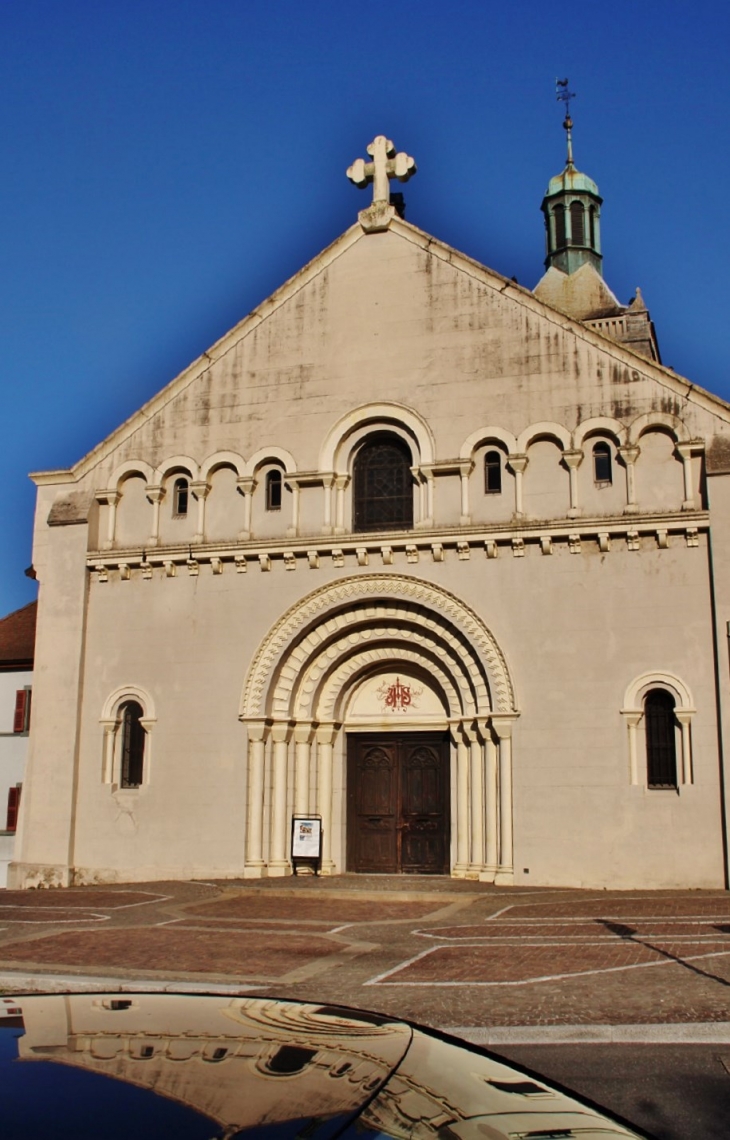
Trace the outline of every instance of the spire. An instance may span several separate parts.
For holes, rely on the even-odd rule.
[[[591,263],[600,275],[602,261],[599,224],[601,199],[594,181],[576,169],[574,162],[572,133],[573,123],[570,113],[570,102],[575,96],[568,88],[568,78],[556,81],[556,99],[566,106],[563,127],[566,132],[567,155],[565,169],[551,180],[541,206],[545,218],[547,255],[545,262],[546,268],[553,266],[569,275],[586,263]]]

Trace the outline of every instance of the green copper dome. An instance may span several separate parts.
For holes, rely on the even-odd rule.
[[[549,198],[556,194],[569,193],[587,193],[599,198],[599,193],[597,185],[589,176],[577,170],[573,164],[569,163],[561,173],[550,179],[545,197]]]
[[[546,237],[546,268],[554,267],[569,275],[588,262],[600,275],[602,259],[600,239],[600,209],[602,202],[597,185],[590,177],[576,169],[573,159],[572,140],[572,121],[568,114],[563,125],[567,136],[567,158],[564,170],[550,180],[541,208],[545,217]]]

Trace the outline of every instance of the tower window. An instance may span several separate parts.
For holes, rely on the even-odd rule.
[[[561,204],[554,207],[555,230],[555,248],[560,249],[566,245],[566,233],[565,210]]]
[[[596,211],[594,206],[591,206],[589,210],[589,223],[590,245],[594,250],[596,245],[595,234],[595,225]]]
[[[278,470],[272,470],[267,473],[266,480],[266,511],[277,511],[281,510],[282,502],[282,473]]]
[[[120,711],[122,719],[121,730],[121,788],[135,788],[141,786],[143,775],[145,740],[146,734],[141,722],[143,711],[140,705],[135,701],[128,701],[122,705]]]
[[[499,451],[488,451],[485,456],[485,494],[496,494],[501,492],[502,488],[502,476],[501,455]]]
[[[577,246],[581,246],[585,244],[584,222],[584,208],[581,202],[573,201],[570,206],[571,224],[572,245]]]
[[[647,783],[649,788],[677,788],[676,744],[675,739],[675,701],[672,695],[664,689],[653,689],[647,693],[644,702],[647,767]]]
[[[187,517],[189,501],[189,485],[187,480],[183,478],[175,479],[173,490],[173,517]]]
[[[413,480],[411,472],[411,454],[406,445],[396,436],[379,435],[371,438],[363,445],[356,457],[354,465],[354,526],[357,531],[388,529],[410,529],[413,524]]]
[[[597,442],[593,449],[593,457],[594,479],[595,483],[600,484],[612,484],[612,466],[611,451],[609,445],[604,442]]]

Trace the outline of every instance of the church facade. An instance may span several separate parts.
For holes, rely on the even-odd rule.
[[[622,307],[601,278],[600,199],[596,185],[569,162],[546,193],[547,273],[531,292],[415,228],[391,204],[390,178],[408,179],[416,165],[380,135],[347,174],[374,194],[356,223],[71,470],[38,473],[34,567],[40,583],[32,731],[11,886],[164,879],[282,876],[292,872],[292,817],[322,820],[322,873],[444,873],[501,884],[613,887],[717,887],[727,884],[726,758],[730,753],[727,623],[730,619],[730,407],[662,365],[644,301]]]

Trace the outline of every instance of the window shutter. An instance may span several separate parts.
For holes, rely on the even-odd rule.
[[[16,696],[13,727],[13,733],[21,733],[26,732],[28,721],[30,691],[26,689],[16,691]]]
[[[22,787],[20,785],[9,788],[8,793],[7,809],[6,830],[11,832],[16,830]]]

